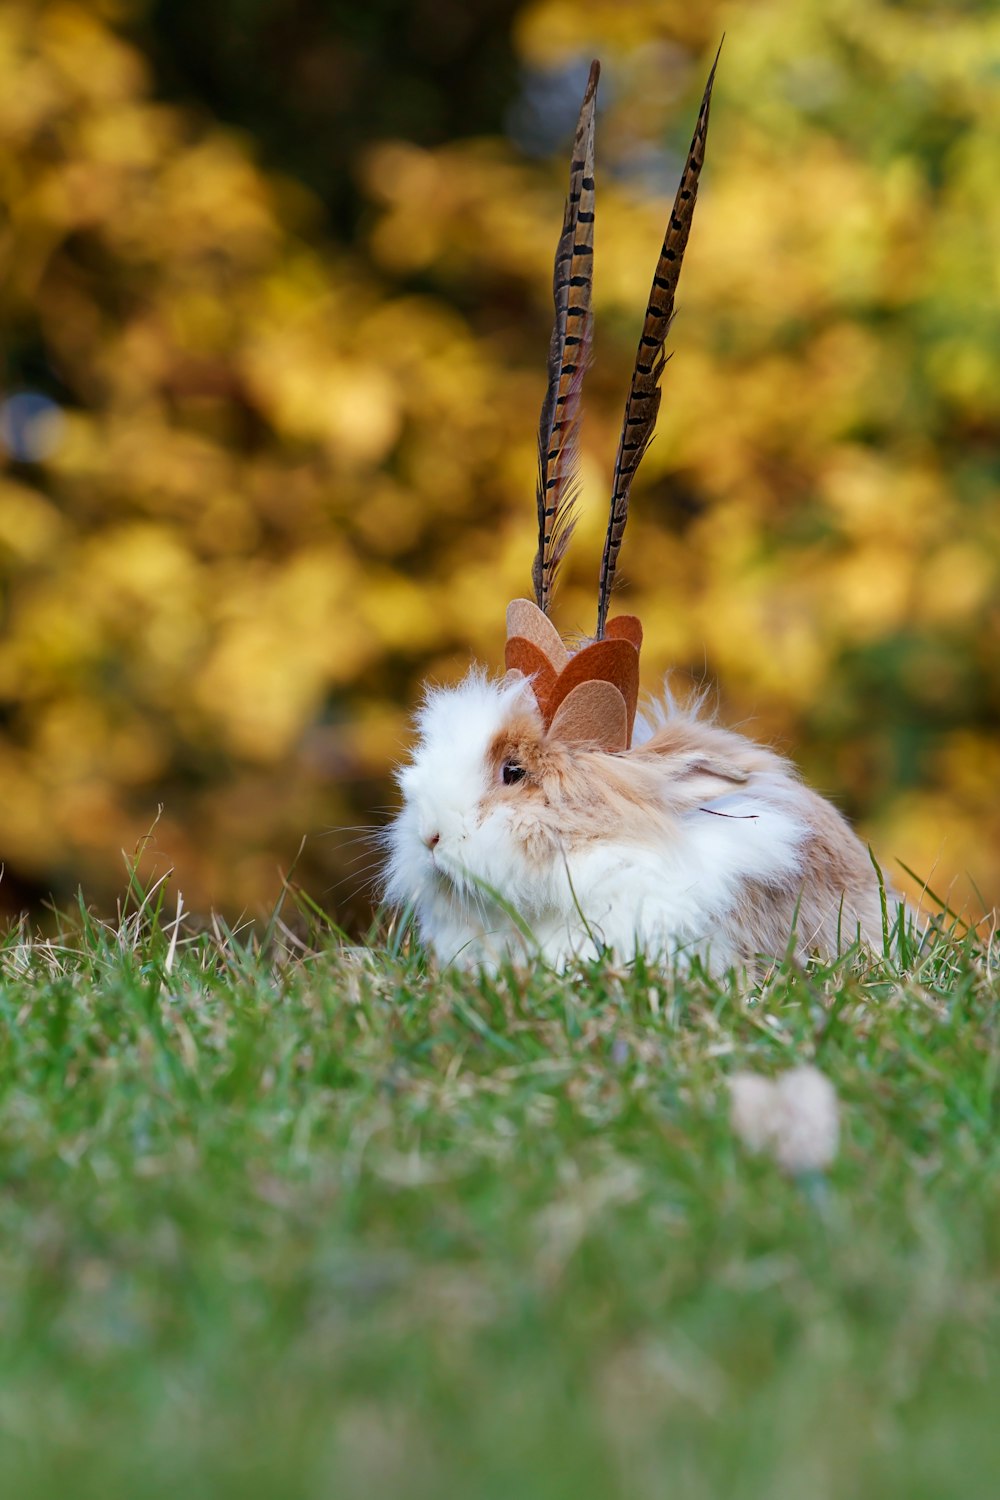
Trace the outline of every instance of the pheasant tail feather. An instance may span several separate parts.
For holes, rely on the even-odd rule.
[[[597,638],[604,636],[617,562],[627,520],[631,486],[634,476],[653,434],[661,397],[660,379],[666,360],[664,347],[673,316],[676,289],[694,212],[707,135],[711,97],[718,59],[718,53],[707,81],[692,141],[666,230],[647,307],[625,412],[615,465],[610,513],[600,573]]]
[[[573,144],[569,191],[555,260],[553,286],[555,317],[548,357],[548,380],[539,426],[537,503],[539,538],[532,573],[537,606],[547,615],[558,568],[574,528],[582,385],[592,346],[592,293],[594,226],[594,123],[599,63],[592,64]]]

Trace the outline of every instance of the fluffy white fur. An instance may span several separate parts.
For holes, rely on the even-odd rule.
[[[621,757],[576,751],[576,785],[586,776],[584,806],[592,796],[594,831],[561,825],[558,797],[529,805],[517,786],[500,789],[489,748],[515,716],[538,715],[530,690],[524,682],[497,682],[474,670],[456,689],[430,691],[417,718],[418,740],[410,762],[396,773],[404,806],[387,832],[386,898],[414,910],[422,937],[445,964],[494,967],[505,957],[529,958],[535,950],[556,967],[605,947],[628,959],[639,950],[654,958],[684,959],[696,953],[716,971],[747,960],[764,947],[781,952],[804,913],[799,936],[804,944],[830,950],[842,929],[845,944],[858,934],[877,942],[879,921],[877,886],[864,850],[835,810],[801,785],[788,762],[738,736],[699,721],[667,697],[637,722],[635,749]],[[618,835],[609,828],[606,772],[620,773],[623,762],[649,802]],[[683,746],[701,735],[711,751],[743,758],[745,781],[719,779]],[[828,871],[815,868],[828,846],[833,850]]]

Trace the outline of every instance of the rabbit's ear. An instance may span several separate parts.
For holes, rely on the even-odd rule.
[[[749,774],[734,763],[712,755],[698,754],[688,759],[685,768],[686,774],[704,774],[728,781],[741,784],[748,781]]]

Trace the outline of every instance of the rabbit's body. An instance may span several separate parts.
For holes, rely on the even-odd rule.
[[[537,953],[558,967],[607,947],[626,959],[639,950],[651,958],[685,961],[696,954],[717,972],[760,955],[778,956],[792,944],[828,955],[857,937],[880,945],[882,924],[878,881],[866,850],[834,807],[802,785],[789,762],[744,738],[677,708],[669,700],[649,719],[636,721],[635,748],[617,755],[548,738],[531,690],[522,679],[497,682],[473,672],[457,689],[431,692],[418,718],[420,737],[411,762],[398,774],[405,806],[389,830],[388,899],[414,908],[421,935],[442,962],[488,967]],[[508,784],[511,766],[525,774]]]
[[[668,702],[636,720],[642,628],[637,618],[608,616],[633,479],[655,427],[668,331],[703,164],[715,65],[710,75],[654,275],[624,413],[599,582],[596,637],[571,652],[549,617],[556,575],[573,528],[583,377],[591,349],[594,198],[594,124],[599,65],[593,64],[574,140],[569,189],[553,282],[555,316],[538,438],[538,548],[532,570],[535,600],[514,600],[507,610],[506,677],[497,682],[474,670],[457,689],[429,693],[418,719],[419,743],[399,779],[405,805],[388,832],[387,898],[414,909],[422,936],[443,962],[489,966],[538,951],[556,965],[609,948],[626,960],[638,952],[673,961],[699,955],[716,971],[796,946],[828,955],[857,938],[879,945],[883,929],[878,879],[865,849],[833,807],[803,786],[787,760]]]

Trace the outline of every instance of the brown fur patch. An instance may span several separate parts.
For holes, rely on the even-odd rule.
[[[491,780],[499,782],[502,768],[505,762],[509,761],[524,767],[534,780],[542,777],[551,767],[553,759],[553,750],[545,744],[541,723],[536,715],[526,713],[516,715],[494,736],[487,753],[487,764]]]
[[[482,805],[484,814],[499,801],[525,811],[525,825],[539,817],[545,824],[536,831],[550,858],[553,846],[569,847],[610,838],[640,841],[648,839],[657,822],[657,777],[641,766],[629,766],[627,757],[566,745],[545,735],[538,716],[526,714],[514,716],[492,741],[487,756],[491,786]],[[525,780],[505,787],[500,774],[506,760],[525,767]],[[661,830],[666,837],[668,819]]]

